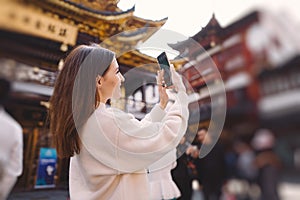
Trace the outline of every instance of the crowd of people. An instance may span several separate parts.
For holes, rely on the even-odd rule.
[[[206,127],[200,127],[194,140],[189,146],[181,157],[177,161],[177,167],[173,169],[172,173],[174,181],[176,182],[182,194],[180,200],[192,200],[196,199],[207,200],[259,200],[265,199],[276,200],[280,199],[278,192],[278,185],[280,173],[282,165],[278,155],[274,152],[275,139],[274,135],[269,129],[258,129],[250,136],[237,135],[231,140],[229,145],[222,137],[216,143],[211,151],[203,158],[199,157],[202,145],[209,145],[213,140]]]

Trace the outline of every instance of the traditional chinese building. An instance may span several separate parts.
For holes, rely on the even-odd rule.
[[[225,27],[221,27],[214,14],[206,26],[193,36],[184,41],[178,42],[169,46],[181,53],[178,57],[186,57],[189,62],[182,66],[181,72],[191,85],[193,89],[199,96],[197,101],[191,104],[199,105],[202,115],[199,123],[210,119],[211,115],[211,97],[220,93],[212,90],[208,92],[208,87],[213,87],[218,79],[219,72],[225,87],[227,99],[227,112],[226,116],[225,127],[233,127],[241,123],[248,123],[254,129],[262,125],[261,116],[270,107],[266,105],[265,93],[260,91],[265,91],[265,85],[271,86],[271,76],[275,80],[277,76],[270,75],[270,78],[264,78],[268,75],[263,75],[264,79],[263,84],[259,79],[260,73],[265,70],[286,71],[280,75],[286,76],[285,81],[290,75],[286,66],[291,62],[295,64],[295,61],[290,61],[299,51],[299,39],[296,35],[295,30],[291,30],[291,26],[286,25],[284,16],[280,18],[271,13],[258,11],[254,11],[241,18]],[[212,70],[214,65],[217,67],[218,71]],[[281,85],[287,85],[283,81]],[[282,101],[283,104],[287,103]]]
[[[260,118],[264,123],[271,127],[285,129],[281,131],[290,129],[291,124],[299,124],[300,120],[299,116],[300,110],[300,68],[300,55],[297,55],[284,64],[277,67],[273,69],[269,68],[262,70],[258,77],[260,85],[260,93],[261,97],[258,102],[258,106],[259,110]],[[289,119],[290,124],[285,120],[281,119]]]
[[[134,15],[134,7],[124,11],[117,7],[118,0],[101,1],[93,0],[47,0],[43,1],[35,0],[2,0],[0,10],[0,43],[1,75],[11,80],[13,85],[13,89],[7,109],[22,125],[24,132],[24,172],[18,183],[19,187],[30,189],[34,186],[36,178],[37,159],[40,147],[51,147],[51,137],[44,123],[47,116],[48,101],[52,93],[56,77],[63,64],[63,59],[77,45],[84,44],[97,43],[116,52],[121,72],[124,73],[134,68],[143,67],[139,70],[134,70],[135,81],[142,83],[147,82],[155,83],[155,71],[156,59],[141,53],[136,49],[136,45],[141,44],[157,31],[165,23],[167,19],[156,21],[143,19]],[[56,183],[67,185],[68,167],[68,160],[59,161],[57,172]],[[124,90],[124,103],[118,106],[126,108],[127,97],[135,92]],[[144,98],[145,100],[144,87],[140,87]]]

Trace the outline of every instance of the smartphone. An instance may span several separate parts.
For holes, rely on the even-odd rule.
[[[160,69],[163,69],[164,71],[164,80],[165,82],[164,87],[169,87],[173,85],[172,82],[171,76],[170,65],[169,61],[165,52],[162,52],[157,58],[158,64],[159,62]]]

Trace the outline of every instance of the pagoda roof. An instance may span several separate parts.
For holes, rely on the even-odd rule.
[[[130,13],[134,12],[135,8],[135,6],[132,7],[132,8],[125,11],[123,11],[119,9],[116,8],[118,7],[114,7],[114,9],[110,10],[99,10],[99,6],[101,2],[106,2],[104,1],[97,1],[97,4],[90,4],[78,3],[77,1],[71,0],[54,0],[54,2],[56,2],[58,5],[60,2],[64,2],[66,3],[82,10],[88,11],[88,12],[100,15],[107,16],[115,16]],[[83,1],[87,3],[90,1]],[[92,6],[87,6],[90,5]]]
[[[196,42],[200,43],[205,39],[210,36],[215,35],[213,36],[218,36],[222,33],[223,29],[220,25],[214,14],[213,14],[211,19],[209,21],[205,27],[204,27],[197,33],[193,36],[188,38],[187,40],[181,41],[174,44],[168,44],[170,47],[176,50],[183,50],[188,46]]]
[[[155,27],[143,26],[145,27],[127,30],[108,38],[101,42],[101,46],[102,46],[111,50],[117,53],[117,55],[123,54],[125,52],[130,51],[137,48],[138,45],[144,42],[150,37],[157,31],[159,30],[159,27]]]
[[[259,16],[261,13],[260,11],[256,11],[254,10],[238,20],[232,23],[225,27],[221,27],[219,23],[214,14],[213,13],[212,17],[206,26],[202,28],[199,32],[185,40],[172,44],[168,44],[172,49],[178,50],[182,52],[193,43],[197,42],[203,46],[203,48],[208,49],[206,48],[211,48],[210,43],[209,44],[210,37],[214,37],[218,39],[223,39],[229,37],[233,34],[247,26],[252,23],[259,20]]]
[[[212,17],[205,27],[203,28],[191,38],[198,42],[199,42],[206,37],[210,35],[218,35],[222,32],[223,28],[221,27],[219,23],[215,17],[215,14],[213,14]]]
[[[147,24],[148,26],[155,27],[160,27],[164,25],[168,19],[168,17],[158,20],[155,20],[155,21],[142,18],[136,16],[132,16],[132,20],[131,18],[132,22],[131,20],[132,23],[137,25],[138,24],[143,25]]]
[[[123,11],[119,9],[113,9],[108,11],[106,10],[102,10],[97,6],[96,5],[100,5],[100,2],[106,2],[104,1],[97,1],[97,4],[95,3],[93,7],[87,5],[91,5],[93,4],[81,3],[79,1],[73,0],[46,0],[42,1],[38,0],[29,0],[29,4],[33,5],[37,5],[41,8],[47,10],[51,10],[52,12],[67,16],[73,18],[70,16],[80,16],[89,17],[97,19],[110,21],[111,20],[118,20],[132,16],[134,11],[135,11],[135,6],[125,11]]]
[[[155,27],[159,28],[165,24],[167,20],[167,18],[155,21],[151,20],[144,19],[133,15],[135,9],[134,5],[132,8],[125,11],[120,10],[117,6],[118,0],[101,1],[73,0],[47,0],[43,1],[37,0],[28,0],[31,6],[42,10],[43,13],[48,12],[52,13],[52,17],[58,19],[63,22],[66,22],[76,28],[77,28],[79,33],[85,33],[96,38],[98,38],[96,42],[99,43],[110,37],[125,31],[147,27]],[[154,32],[151,32],[151,34],[144,34],[143,42],[150,37]],[[109,7],[110,10],[102,10]],[[28,5],[24,3],[24,7]]]
[[[39,7],[49,11],[49,8],[52,12],[56,12],[60,14],[64,13],[63,14],[67,16],[72,18],[73,15],[87,16],[102,20],[109,21],[122,20],[122,19],[131,21],[131,23],[138,24],[143,26],[146,24],[150,26],[159,27],[165,24],[167,20],[167,18],[155,21],[151,20],[144,19],[133,15],[135,9],[135,5],[127,10],[124,11],[117,7],[116,3],[120,1],[116,0],[101,1],[73,0],[46,0],[42,1],[38,0],[29,0],[30,3],[34,5],[39,5]],[[59,8],[63,10],[61,10],[54,8]],[[66,12],[66,10],[70,11],[72,12]],[[112,1],[113,3],[108,4]]]
[[[243,29],[246,26],[250,26],[248,25],[260,20],[259,19],[260,15],[262,15],[261,11],[255,10],[247,14],[241,18],[239,20],[234,22],[230,24],[224,29],[224,33],[223,37],[227,37],[231,35],[232,34],[236,33],[239,29]]]
[[[83,7],[89,9],[96,10],[96,11],[100,10],[105,12],[109,11],[114,12],[121,11],[118,7],[117,5],[119,1],[120,0],[105,0],[99,1],[101,0],[62,0],[64,1],[72,3],[70,4],[75,4]]]
[[[46,70],[55,71],[58,69],[58,64],[73,47],[82,44],[97,43],[102,45],[117,52],[126,52],[136,48],[136,45],[145,41],[161,28],[166,22],[167,18],[155,21],[141,18],[133,15],[135,7],[125,11],[120,10],[117,6],[118,0],[101,1],[83,0],[5,0],[4,17],[0,23],[0,35],[3,35],[1,49],[2,55],[26,64],[39,67]],[[14,18],[10,18],[10,13],[15,10],[21,11],[14,14]],[[65,31],[66,35],[61,36],[61,31]],[[49,29],[51,24],[53,30]],[[38,27],[38,23],[42,26]],[[140,59],[135,57],[132,59]]]

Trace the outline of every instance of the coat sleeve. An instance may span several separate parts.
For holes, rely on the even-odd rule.
[[[143,121],[136,120],[134,116],[120,111],[113,110],[109,110],[109,112],[99,111],[90,117],[80,134],[82,143],[92,156],[100,162],[116,170],[120,173],[129,173],[141,170],[146,168],[151,164],[159,159],[175,148],[186,131],[188,118],[188,104],[186,92],[180,92],[174,96],[176,99],[174,103],[161,119],[155,117],[155,111],[149,115],[147,119]]]
[[[159,122],[164,118],[166,114],[165,110],[161,109],[159,105],[157,104],[152,108],[151,112],[146,115],[141,121],[143,123]]]

